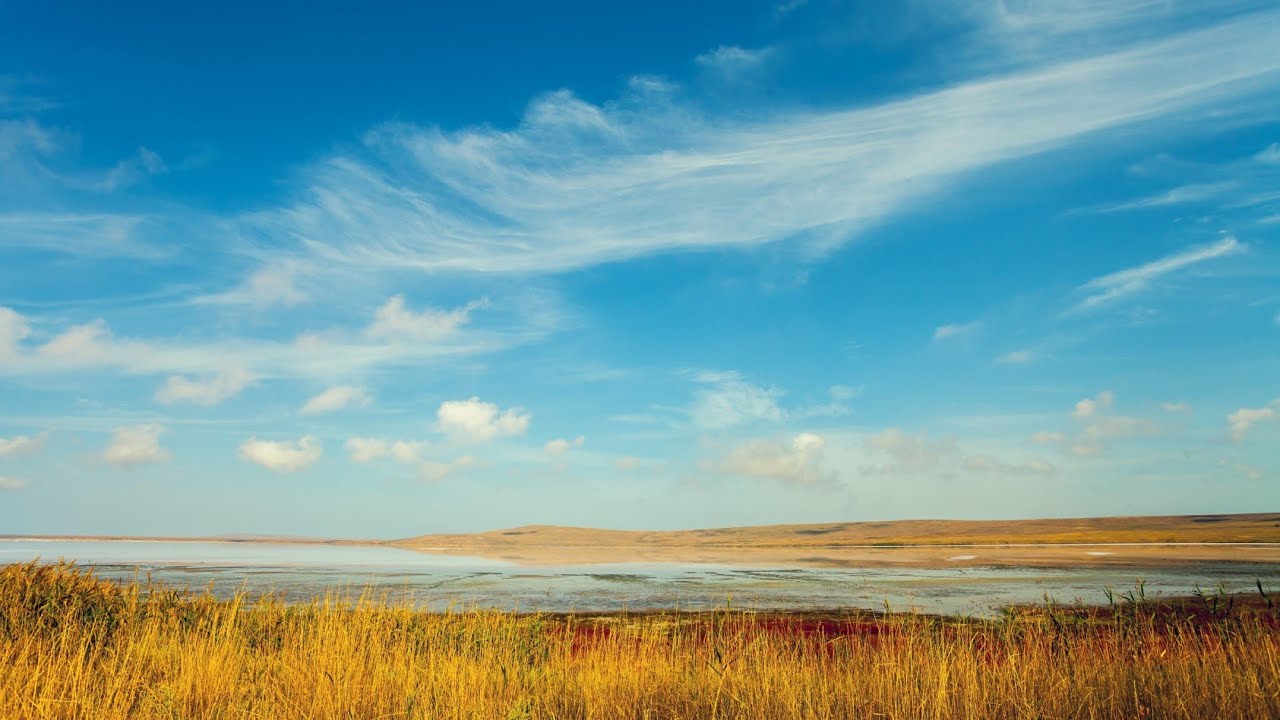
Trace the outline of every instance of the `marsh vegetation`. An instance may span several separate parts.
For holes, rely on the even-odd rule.
[[[1114,593],[1111,605],[1095,608],[1046,605],[1010,610],[998,619],[973,620],[894,613],[760,614],[733,609],[711,612],[584,616],[469,610],[429,613],[374,597],[329,597],[306,604],[288,604],[269,596],[225,599],[138,582],[113,584],[71,565],[22,564],[0,569],[0,716],[11,718],[764,718],[1275,717],[1280,714],[1280,609],[1264,583],[1249,597],[1210,588],[1184,600],[1152,601],[1140,589]]]

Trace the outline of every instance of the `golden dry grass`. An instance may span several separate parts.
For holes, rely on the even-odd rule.
[[[30,565],[0,569],[0,718],[585,718],[1073,718],[1208,717],[1267,718],[1280,716],[1280,633],[1274,608],[1212,605],[1212,598],[1193,612],[1138,603],[1118,603],[1115,612],[1047,609],[1012,614],[998,621],[966,621],[894,615],[758,616],[738,611],[588,618],[475,611],[430,614],[369,599],[291,606],[269,599],[225,601],[137,584],[116,586],[71,567]]]

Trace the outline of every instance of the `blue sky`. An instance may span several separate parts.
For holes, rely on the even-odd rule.
[[[1280,504],[1280,14],[1273,2],[1149,0],[855,3],[791,0],[781,3],[473,4],[381,10],[332,3],[216,4],[5,3],[0,19],[0,533],[273,534],[386,537],[542,523],[653,528],[930,517],[976,518],[1268,511]]]

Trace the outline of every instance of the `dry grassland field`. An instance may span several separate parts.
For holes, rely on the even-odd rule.
[[[1047,606],[1014,609],[993,622],[873,613],[762,615],[730,609],[711,613],[584,616],[465,611],[425,614],[370,598],[330,598],[292,607],[267,598],[239,597],[226,601],[153,587],[104,583],[70,566],[16,565],[0,570],[0,716],[7,718],[791,718],[1006,718],[1275,717],[1280,711],[1280,611],[1271,592],[1260,586],[1252,596],[1207,595],[1178,601],[1151,601],[1137,588],[1102,609]]]

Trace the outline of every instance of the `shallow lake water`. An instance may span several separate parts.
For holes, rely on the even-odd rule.
[[[1227,561],[1115,566],[1042,567],[969,564],[963,567],[870,566],[866,567],[804,567],[777,561],[734,563],[676,562],[625,562],[529,565],[498,559],[416,552],[389,547],[270,543],[0,539],[0,564],[70,559],[108,579],[145,579],[226,596],[242,590],[252,595],[275,592],[290,601],[306,601],[332,593],[351,594],[366,588],[395,600],[410,600],[428,609],[487,607],[502,609],[587,612],[681,608],[701,610],[726,606],[771,610],[827,610],[845,608],[913,610],[921,612],[989,616],[1010,604],[1042,602],[1046,595],[1060,602],[1104,603],[1106,586],[1121,594],[1143,579],[1148,595],[1187,595],[1198,585],[1208,590],[1220,583],[1235,591],[1251,590],[1256,580],[1280,589],[1280,564]]]

